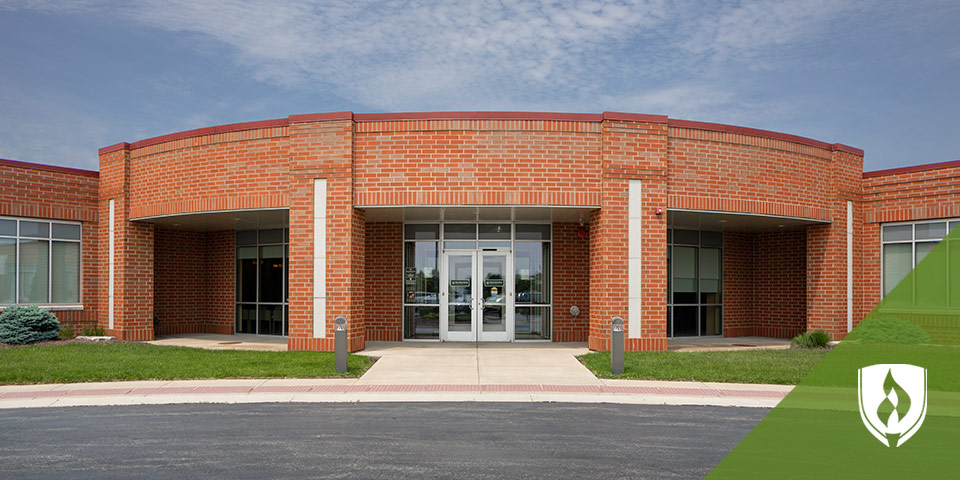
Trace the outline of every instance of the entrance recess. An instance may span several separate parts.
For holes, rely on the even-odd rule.
[[[512,254],[505,252],[482,252],[472,251],[443,253],[443,264],[446,268],[441,270],[441,287],[440,297],[441,309],[440,329],[441,341],[512,341],[514,329],[513,322],[513,295]]]

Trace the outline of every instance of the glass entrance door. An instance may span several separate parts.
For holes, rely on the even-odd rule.
[[[441,274],[441,339],[448,341],[513,341],[512,290],[511,259],[509,253],[483,252],[444,253],[444,270]]]
[[[474,313],[476,309],[476,284],[475,280],[476,260],[476,252],[444,254],[445,273],[442,277],[441,300],[441,339],[451,341],[476,341]]]

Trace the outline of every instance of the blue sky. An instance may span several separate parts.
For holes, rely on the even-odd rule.
[[[52,1],[0,0],[0,158],[96,169],[98,147],[200,127],[329,111],[379,112],[457,110],[502,110],[579,112],[626,111],[761,128],[864,148],[866,170],[960,159],[960,3],[956,1],[738,1],[542,2],[476,0],[460,2],[230,0],[225,2],[132,0],[117,2],[90,0]]]

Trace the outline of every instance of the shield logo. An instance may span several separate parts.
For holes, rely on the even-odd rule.
[[[858,400],[861,418],[868,431],[884,445],[898,447],[903,444],[917,432],[925,418],[927,407],[927,388],[926,369],[908,364],[878,364],[858,369]]]

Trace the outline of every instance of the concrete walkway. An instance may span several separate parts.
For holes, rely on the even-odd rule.
[[[380,342],[368,342],[365,350],[356,353],[380,358],[357,383],[364,385],[405,384],[478,385],[495,384],[601,385],[599,381],[576,357],[590,352],[584,343],[448,343]]]
[[[772,408],[791,390],[792,386],[597,379],[574,357],[587,351],[583,344],[452,344],[380,343],[371,342],[363,353],[380,358],[362,378],[308,379],[250,379],[151,381],[0,386],[0,408],[195,403],[337,402],[554,402],[733,406]]]
[[[190,334],[168,335],[160,336],[156,340],[145,342],[150,344],[170,346],[181,346],[217,350],[248,350],[271,351],[287,351],[287,337],[275,336],[244,334],[225,335],[221,334],[193,333]]]

